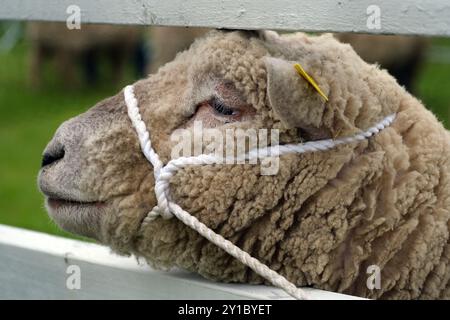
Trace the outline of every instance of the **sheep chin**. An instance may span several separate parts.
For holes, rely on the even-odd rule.
[[[68,232],[101,241],[99,233],[101,221],[101,217],[103,216],[107,206],[104,202],[80,202],[46,197],[45,206],[51,218],[59,227]]]

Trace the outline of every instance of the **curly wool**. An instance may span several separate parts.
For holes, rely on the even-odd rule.
[[[450,298],[448,255],[450,192],[449,180],[450,158],[449,134],[430,112],[402,88],[385,72],[362,61],[348,45],[340,44],[330,36],[311,37],[301,34],[279,36],[270,32],[259,38],[239,32],[212,32],[155,74],[135,85],[137,98],[142,106],[143,119],[150,128],[155,149],[165,163],[170,157],[170,133],[184,122],[195,98],[194,89],[211,74],[231,82],[257,111],[257,117],[248,124],[255,128],[279,128],[281,143],[299,142],[318,135],[337,137],[352,135],[370,127],[389,114],[396,113],[397,117],[393,125],[369,140],[323,152],[299,155],[285,155],[281,157],[279,174],[272,176],[261,176],[259,165],[213,165],[185,168],[173,177],[170,187],[173,200],[205,224],[296,284],[373,298]],[[138,228],[144,216],[155,204],[151,171],[146,169],[144,159],[134,159],[135,170],[131,173],[125,166],[117,169],[128,173],[130,177],[110,188],[126,187],[138,192],[116,200],[117,214],[107,217],[102,229],[102,240],[120,253],[135,253],[145,257],[153,266],[164,267],[178,266],[215,280],[230,282],[263,283],[263,279],[176,219],[157,219],[143,228]],[[299,61],[317,81],[331,100],[326,104],[307,86],[285,77],[286,83],[273,82],[267,56],[286,61]],[[107,135],[89,142],[88,164],[94,173],[99,157],[94,150],[112,139]],[[381,267],[381,290],[368,290],[366,268],[372,265]],[[119,159],[140,150],[137,141],[121,142],[115,153]],[[123,102],[116,96],[116,103],[123,107]],[[107,183],[109,177],[98,180]]]

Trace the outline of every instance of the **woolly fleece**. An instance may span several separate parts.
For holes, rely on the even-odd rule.
[[[213,229],[299,286],[307,286],[366,297],[387,299],[450,298],[449,280],[450,154],[450,136],[439,121],[417,100],[409,94],[385,71],[360,59],[349,45],[341,44],[330,35],[314,37],[299,33],[280,36],[272,32],[225,32],[213,31],[147,78],[136,83],[135,90],[143,118],[150,130],[155,149],[167,163],[173,143],[169,137],[175,129],[185,126],[194,113],[203,87],[208,88],[209,78],[229,82],[257,112],[252,119],[223,125],[221,129],[236,127],[279,128],[281,143],[298,143],[306,140],[353,135],[374,125],[389,114],[396,113],[397,117],[392,125],[368,141],[339,147],[331,151],[281,157],[279,174],[272,176],[262,176],[258,165],[214,165],[188,168],[177,173],[171,182],[171,196],[176,203]],[[140,228],[143,218],[155,204],[152,169],[141,153],[136,135],[128,120],[122,92],[103,101],[86,113],[64,124],[60,132],[82,128],[86,133],[77,150],[77,176],[74,183],[79,193],[111,204],[96,223],[93,232],[98,239],[123,255],[133,253],[146,258],[151,265],[163,268],[178,266],[217,281],[248,283],[264,283],[263,279],[175,219],[166,220],[159,218],[144,228]],[[315,79],[330,99],[327,103],[288,66],[298,61]],[[381,290],[368,290],[366,268],[377,264],[381,269]],[[59,175],[68,175],[67,169],[60,169]],[[71,154],[68,146],[66,156]]]

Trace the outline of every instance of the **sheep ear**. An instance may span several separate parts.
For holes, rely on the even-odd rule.
[[[300,75],[294,67],[296,61],[287,61],[282,59],[270,57],[265,57],[265,62],[267,74],[267,95],[269,103],[276,117],[288,128],[298,128],[302,129],[313,136],[326,135],[321,128],[322,117],[325,109],[325,101],[311,85]]]

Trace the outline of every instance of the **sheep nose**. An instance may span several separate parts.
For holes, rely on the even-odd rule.
[[[46,152],[44,153],[41,166],[42,168],[51,164],[63,158],[65,154],[64,148],[60,148],[51,152]]]

